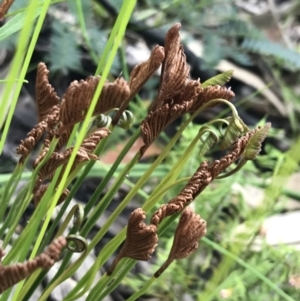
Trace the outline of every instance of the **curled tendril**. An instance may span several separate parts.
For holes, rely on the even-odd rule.
[[[209,149],[219,142],[219,138],[218,134],[214,128],[210,126],[206,125],[204,126],[202,126],[200,130],[200,139],[202,143],[199,153],[200,156],[204,155]],[[205,134],[207,136],[204,138]]]
[[[73,225],[76,229],[78,233],[68,235],[66,238],[67,242],[66,248],[70,251],[72,252],[76,252],[80,253],[86,250],[88,245],[86,239],[79,235],[79,231],[83,222],[84,218],[84,209],[82,205],[80,204],[76,204],[71,210],[65,220],[57,235],[60,235],[66,228],[72,217],[73,217]]]
[[[220,148],[222,149],[226,149],[231,146],[234,142],[249,130],[240,117],[233,116],[228,118],[227,119],[229,123],[224,133],[220,144]]]
[[[67,243],[66,248],[70,251],[76,253],[80,253],[86,250],[88,245],[86,239],[81,236],[77,234],[71,234],[73,235],[69,235],[66,237]]]
[[[112,119],[110,116],[104,114],[100,114],[100,115],[96,117],[92,124],[92,127],[102,128],[104,127],[108,128],[111,125]]]
[[[132,112],[128,110],[126,110],[122,113],[121,117],[118,122],[118,126],[124,129],[130,129],[132,125],[134,120],[134,116]]]
[[[217,129],[218,129],[220,135],[223,136],[224,136],[226,129],[223,128],[223,124],[226,124],[227,127],[229,125],[229,121],[226,119],[215,119],[217,120],[213,120],[212,123],[218,123]]]
[[[254,160],[258,154],[261,150],[261,146],[266,137],[267,136],[271,126],[271,123],[268,123],[263,126],[259,126],[253,133],[246,146],[239,161],[237,166],[232,170],[222,175],[217,177],[217,179],[221,179],[229,176],[235,173],[241,169],[247,162],[249,160]]]
[[[73,218],[73,223],[74,227],[77,227],[75,228],[80,229],[81,226],[83,222],[84,218],[84,209],[82,205],[78,204],[75,210]]]
[[[211,134],[216,142],[219,138],[217,133],[216,133],[215,129],[214,129],[211,127],[205,125],[205,127],[204,125],[201,129],[202,134],[201,132],[201,136],[200,138],[201,142],[205,143]],[[209,133],[207,137],[206,138],[202,137],[207,133]]]

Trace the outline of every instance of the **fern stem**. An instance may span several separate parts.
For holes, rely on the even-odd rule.
[[[91,198],[85,207],[85,215],[87,215],[95,204],[97,200],[106,186],[109,181],[112,177],[121,162],[137,139],[140,135],[140,129],[139,129],[135,131],[135,132],[122,150],[114,163],[111,167],[106,175],[97,188],[93,194]]]
[[[50,7],[51,0],[45,0],[42,7],[41,12],[36,25],[34,29],[32,37],[29,45],[27,49],[27,42],[30,36],[34,21],[32,17],[35,11],[38,7],[38,0],[31,0],[29,8],[24,21],[24,25],[21,31],[18,46],[11,66],[11,70],[8,77],[9,81],[7,83],[5,90],[3,94],[3,99],[6,100],[8,99],[12,91],[14,83],[14,79],[18,76],[19,80],[16,85],[10,107],[6,119],[0,142],[0,155],[3,149],[11,122],[12,118],[23,83],[34,49],[46,15],[49,5]],[[0,110],[0,123],[2,121],[6,110]],[[23,63],[23,57],[25,53],[25,58]],[[21,71],[19,69],[21,65]]]

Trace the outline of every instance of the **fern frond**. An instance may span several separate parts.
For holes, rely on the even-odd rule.
[[[80,53],[74,33],[69,30],[66,24],[57,21],[53,23],[52,28],[53,29],[51,39],[50,46],[50,50],[48,58],[51,66],[51,70],[55,72],[55,71],[59,71],[65,74],[67,73],[69,69],[74,70],[81,70]]]
[[[236,48],[232,47],[228,53],[227,52],[228,57],[232,59],[235,62],[243,66],[252,66],[253,64],[253,62],[251,58],[246,52]]]
[[[215,33],[221,36],[234,37],[244,37],[253,38],[259,39],[262,35],[261,31],[250,23],[244,21],[240,19],[235,19],[233,16],[232,18],[223,23],[222,25],[215,29],[214,30]]]
[[[214,86],[218,85],[222,86],[226,84],[232,77],[233,73],[233,70],[228,70],[209,79],[203,83],[202,84],[201,86],[204,88],[210,86]]]
[[[206,67],[210,68],[214,67],[218,64],[221,59],[223,59],[226,55],[223,50],[224,50],[222,46],[220,45],[224,44],[224,40],[221,37],[213,35],[209,32],[208,32],[204,34],[203,39],[204,44],[203,57],[205,57]],[[215,46],[218,45],[217,47]]]
[[[268,56],[272,56],[281,61],[285,67],[294,70],[300,70],[300,54],[297,52],[289,49],[279,44],[266,39],[258,39],[260,40],[252,39],[245,39],[241,45],[241,48],[251,52],[259,54]]]
[[[92,7],[92,1],[90,0],[81,0],[81,5],[82,11],[86,25],[87,28],[91,28],[95,26],[94,15],[94,13]],[[67,2],[69,11],[74,15],[74,17],[78,19],[77,5],[76,1],[72,0],[68,0]]]

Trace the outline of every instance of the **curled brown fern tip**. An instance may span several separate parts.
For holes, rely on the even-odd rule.
[[[204,220],[189,207],[187,207],[183,212],[180,219],[175,233],[172,247],[167,260],[161,267],[154,275],[155,277],[159,277],[164,270],[176,259],[180,259],[185,258],[194,252],[198,247],[198,240],[206,234],[206,221]]]
[[[38,113],[38,120],[39,122],[46,119],[51,112],[53,107],[59,105],[60,101],[60,99],[57,95],[54,89],[50,84],[48,78],[49,71],[44,63],[39,63],[37,71],[36,86],[36,101]]]
[[[2,21],[2,20],[8,11],[12,4],[13,4],[14,0],[4,0],[0,5],[0,21]]]
[[[209,184],[212,181],[221,173],[227,169],[230,165],[236,161],[241,157],[249,142],[251,138],[254,134],[256,130],[252,130],[244,135],[244,136],[236,140],[231,149],[226,155],[219,160],[215,160],[214,162],[210,164],[206,161],[202,163],[186,185],[179,194],[178,196],[168,202],[168,203],[161,206],[156,210],[151,219],[151,223],[157,226],[165,217],[170,216],[181,211],[197,197]]]
[[[156,98],[150,106],[148,115],[141,124],[142,135],[144,143],[144,146],[140,149],[141,156],[153,141],[165,127],[177,118],[181,116],[179,112],[172,110],[173,106],[186,100],[189,100],[196,96],[200,87],[200,83],[197,81],[192,81],[188,79],[189,75],[189,67],[186,61],[186,57],[184,53],[182,45],[180,43],[180,38],[179,31],[181,26],[178,22],[167,32],[165,40],[165,58],[163,62],[159,90]]]
[[[156,226],[152,225],[146,225],[144,222],[146,215],[144,211],[140,208],[138,208],[132,212],[128,222],[127,232],[127,236],[124,244],[117,256],[110,267],[107,272],[110,276],[114,270],[119,261],[123,258],[126,257],[138,260],[148,261],[155,249],[158,240],[156,232],[157,230]]]
[[[60,111],[60,119],[62,123],[61,127],[57,133],[59,135],[75,124],[84,120],[87,111],[90,105],[100,79],[100,76],[89,76],[86,80],[76,81],[72,82],[68,88],[63,98]],[[122,78],[118,78],[112,83],[105,83],[102,90],[94,111],[93,116],[108,112],[115,108],[119,108],[123,101],[124,101],[129,97],[130,89],[126,81]]]
[[[180,36],[179,32],[181,27],[181,23],[177,23],[169,29],[166,35],[164,48],[165,50],[165,59],[162,66],[161,79],[159,92],[157,97],[150,108],[151,111],[153,111],[161,104],[171,99],[183,89],[187,79],[188,79],[190,69],[186,61],[186,57],[184,53],[183,48],[180,41]]]
[[[173,26],[167,33],[165,41],[165,58],[163,62],[161,75],[159,92],[156,98],[150,107],[148,115],[141,124],[142,136],[144,144],[140,150],[141,157],[149,146],[157,137],[166,126],[187,113],[193,113],[213,99],[221,98],[228,100],[234,97],[234,93],[228,88],[217,86],[202,88],[200,82],[201,81],[189,80],[189,68],[186,61],[186,57],[180,44],[180,35],[179,37],[180,23]],[[217,104],[212,103],[209,107]]]
[[[59,107],[55,105],[51,109],[45,119],[39,122],[27,135],[26,139],[22,140],[21,141],[20,145],[16,148],[16,153],[21,156],[18,163],[22,164],[38,142],[42,137],[45,132],[49,131],[51,132],[53,128],[54,128],[58,121],[59,113]],[[48,140],[46,141],[49,141],[48,145],[51,142]]]
[[[71,171],[74,170],[79,163],[88,161],[92,160],[96,160],[99,158],[93,154],[99,142],[103,139],[107,137],[110,133],[109,129],[105,128],[101,128],[91,133],[88,137],[84,139],[76,155]],[[74,147],[70,147],[62,152],[53,152],[51,156],[47,162],[43,165],[39,172],[39,179],[43,180],[47,178],[52,178],[54,173],[58,167],[67,163],[71,156],[73,151]],[[48,150],[46,147],[41,153],[39,157],[35,160],[33,165],[35,169],[45,156]],[[63,173],[65,166],[62,171]]]
[[[51,243],[44,252],[36,257],[36,258],[23,263],[18,263],[7,266],[0,265],[0,294],[14,285],[28,277],[38,268],[47,269],[51,268],[59,259],[62,250],[66,245],[66,240],[64,237],[60,236]],[[3,251],[0,251],[1,255],[3,255]]]
[[[153,74],[159,67],[164,59],[165,55],[163,47],[157,45],[152,51],[149,59],[146,61],[135,66],[131,72],[129,81],[130,93],[129,97],[124,101],[115,115],[112,122],[113,125],[116,125],[121,115],[128,105],[131,99],[139,92],[142,87],[146,82]]]
[[[233,91],[229,88],[223,87],[218,85],[216,86],[212,86],[205,88],[201,88],[195,98],[191,100],[187,106],[189,107],[188,110],[189,113],[192,113],[196,111],[201,107],[202,107],[207,104],[208,104],[206,108],[209,108],[217,105],[217,103],[215,103],[209,104],[208,103],[212,100],[217,99],[221,99],[230,100],[235,97],[235,95]]]
[[[130,96],[132,97],[139,92],[142,87],[145,83],[153,74],[159,67],[162,63],[164,59],[165,55],[164,48],[158,45],[154,47],[148,60],[135,66],[131,72],[129,82],[130,89],[131,91]]]

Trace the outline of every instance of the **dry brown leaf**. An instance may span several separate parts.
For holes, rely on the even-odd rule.
[[[93,154],[99,142],[103,139],[107,137],[110,133],[109,129],[105,128],[101,128],[91,133],[88,137],[84,139],[76,155],[74,162],[70,171],[74,170],[79,163],[88,161],[93,160],[98,160],[97,156]],[[74,147],[70,147],[62,152],[53,152],[51,156],[47,162],[43,165],[39,172],[39,179],[43,180],[47,178],[52,178],[55,172],[58,167],[67,163],[71,156],[73,151]],[[36,168],[42,160],[49,150],[45,149],[40,153],[40,155],[34,162],[33,168]],[[61,172],[62,175],[66,167],[65,165]]]
[[[178,196],[168,202],[168,203],[161,206],[154,213],[151,219],[151,224],[157,225],[166,217],[172,215],[181,211],[189,204],[208,186],[210,182],[214,179],[222,172],[241,157],[249,141],[256,130],[252,130],[236,141],[233,145],[231,150],[223,157],[219,160],[215,160],[213,163],[209,164],[205,160],[200,166],[185,186],[178,195]]]
[[[194,99],[192,99],[188,105],[189,106],[188,113],[192,113],[196,111],[201,107],[208,103],[212,100],[217,99],[221,99],[230,100],[235,97],[235,95],[233,91],[229,88],[223,87],[216,85],[218,86],[213,86],[205,88],[201,88],[197,95]],[[207,107],[208,108],[218,105],[215,103]]]
[[[189,76],[189,67],[186,61],[186,57],[184,53],[183,48],[180,43],[180,38],[179,31],[181,27],[180,23],[177,23],[169,29],[166,35],[164,48],[165,50],[165,58],[162,65],[162,69],[160,82],[160,86],[158,94],[156,98],[150,107],[149,112],[155,111],[158,107],[164,104],[172,99],[176,94],[181,92],[184,87]]]
[[[59,107],[57,106],[53,106],[50,112],[46,118],[38,123],[27,135],[26,139],[25,140],[21,140],[20,144],[17,148],[15,152],[21,156],[18,163],[23,164],[25,160],[30,153],[46,131],[47,131],[51,132],[57,123],[58,121],[59,111]],[[46,140],[46,145],[50,146],[50,140]]]
[[[2,20],[8,11],[12,4],[13,4],[14,0],[3,0],[3,1],[0,5],[0,21]]]
[[[140,208],[138,208],[131,213],[128,223],[127,232],[127,236],[124,244],[114,261],[107,272],[109,276],[114,270],[116,266],[121,259],[125,257],[131,258],[133,259],[146,261],[149,260],[157,245],[158,238],[156,233],[157,229],[155,225],[146,225],[144,222],[146,215],[144,211]]]
[[[162,66],[162,71],[159,92],[155,100],[150,107],[148,115],[143,121],[141,125],[142,135],[144,141],[144,145],[140,150],[141,156],[166,126],[187,113],[193,113],[211,100],[219,98],[228,100],[234,97],[234,93],[229,89],[218,86],[202,88],[199,81],[189,80],[189,68],[186,62],[186,58],[181,45],[179,36],[180,24],[178,23],[173,26],[167,33],[165,41],[165,59]],[[217,105],[215,103],[210,106]]]
[[[132,71],[130,75],[129,83],[130,90],[130,94],[126,100],[122,104],[112,120],[112,124],[115,125],[117,124],[122,114],[128,105],[130,101],[140,90],[146,82],[153,74],[159,67],[164,59],[164,48],[157,45],[152,51],[149,59],[142,63],[135,66]]]
[[[37,71],[36,86],[36,101],[38,113],[38,120],[39,122],[46,119],[51,112],[51,111],[54,105],[55,106],[59,105],[60,101],[60,99],[57,95],[54,89],[50,84],[48,78],[49,71],[44,63],[39,63]]]
[[[170,251],[169,256],[165,263],[162,266],[154,275],[154,277],[159,277],[164,270],[176,259],[182,259],[187,257],[194,252],[198,247],[198,240],[206,234],[206,221],[204,220],[189,207],[187,207],[183,212],[180,219],[175,233],[172,247]]]
[[[165,55],[164,48],[158,45],[154,47],[148,60],[135,66],[131,72],[129,82],[129,86],[131,91],[130,96],[132,97],[139,92],[139,91],[145,83],[153,74],[159,67],[162,63],[164,59]]]
[[[51,268],[59,259],[62,250],[66,245],[67,241],[62,235],[53,241],[42,254],[38,255],[36,258],[23,263],[18,263],[7,266],[0,265],[0,294],[14,285],[28,277],[38,268],[47,269]],[[2,250],[0,254],[4,255]]]
[[[76,81],[72,82],[68,88],[63,98],[62,105],[61,103],[60,118],[62,124],[60,129],[58,129],[57,134],[59,135],[75,124],[84,120],[87,111],[90,105],[100,79],[100,76],[89,76],[86,80]],[[118,78],[112,83],[105,83],[100,96],[98,100],[94,111],[93,116],[106,113],[115,108],[119,108],[123,101],[124,101],[129,97],[130,89],[126,81],[122,78]]]

